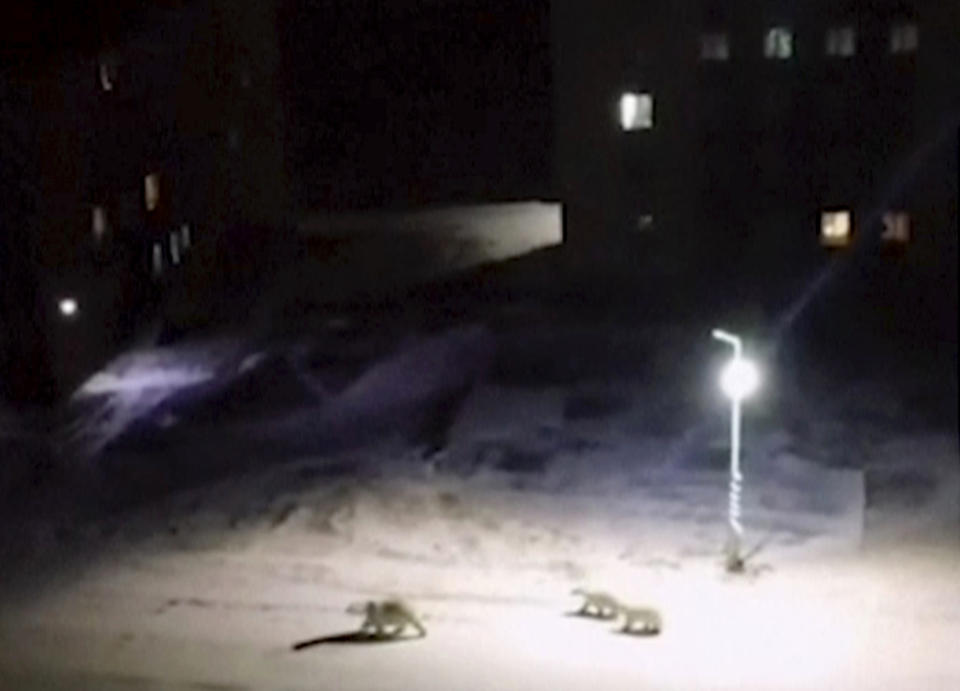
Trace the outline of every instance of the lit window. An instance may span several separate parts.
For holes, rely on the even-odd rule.
[[[144,177],[144,200],[147,211],[152,211],[156,209],[159,203],[160,193],[160,184],[159,175],[155,173],[150,173]]]
[[[881,237],[882,241],[888,243],[899,243],[904,244],[908,242],[910,237],[910,220],[909,216],[906,212],[892,211],[884,214],[883,219],[883,231]]]
[[[654,219],[653,215],[648,213],[639,215],[636,227],[637,231],[642,232],[650,231],[653,227]]]
[[[169,235],[169,245],[172,265],[178,265],[180,262],[180,245],[178,233],[174,232]]]
[[[791,30],[786,27],[773,27],[768,30],[765,36],[764,45],[764,54],[766,58],[775,59],[788,59],[792,57],[793,51],[793,38]]]
[[[647,93],[625,93],[621,96],[619,107],[620,122],[622,129],[626,131],[653,128],[653,97]]]
[[[161,245],[159,242],[153,244],[152,251],[152,270],[154,278],[158,278],[162,275],[163,269],[163,254]]]
[[[856,51],[856,33],[854,28],[849,26],[842,27],[834,27],[827,30],[826,37],[825,51],[827,56],[844,57],[850,57],[854,55]]]
[[[101,243],[107,231],[107,214],[106,209],[102,206],[93,206],[91,216],[91,226],[94,239],[97,243]]]
[[[98,67],[98,76],[101,89],[106,92],[113,91],[116,78],[116,64],[114,60],[108,58],[100,59]]]
[[[851,231],[851,213],[846,210],[837,210],[835,211],[826,211],[821,214],[821,227],[820,238],[822,246],[833,247],[842,247],[848,245],[850,241]]]
[[[894,54],[900,54],[916,52],[918,48],[919,37],[918,26],[914,23],[901,23],[892,25],[890,35],[890,51]]]
[[[182,248],[185,250],[189,249],[191,244],[191,233],[189,224],[185,223],[181,225],[180,232],[180,240]]]
[[[727,61],[729,58],[729,43],[727,34],[723,33],[710,33],[701,36],[700,56],[701,60],[708,61]]]

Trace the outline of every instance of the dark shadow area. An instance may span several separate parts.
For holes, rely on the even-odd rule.
[[[654,630],[626,630],[619,628],[611,632],[618,635],[640,638],[650,638],[658,636],[662,633],[662,629]]]
[[[544,473],[551,459],[549,454],[535,452],[517,448],[507,443],[490,443],[483,446],[478,452],[477,465],[481,467],[492,467],[503,471],[515,473]]]
[[[280,7],[278,29],[281,45],[282,88],[287,93],[288,165],[293,172],[295,200],[303,207],[348,208],[394,207],[438,201],[544,196],[550,180],[552,133],[548,2],[523,2],[507,12],[479,0],[444,3],[317,2],[290,0]]]
[[[592,420],[605,418],[622,411],[629,407],[631,401],[628,397],[605,393],[584,393],[573,394],[565,400],[563,415],[565,420]]]

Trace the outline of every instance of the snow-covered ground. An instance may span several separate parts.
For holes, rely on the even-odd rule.
[[[723,570],[727,492],[727,405],[714,389],[717,359],[708,324],[593,321],[534,301],[481,305],[428,331],[416,320],[349,309],[297,315],[297,326],[271,338],[231,336],[131,351],[90,379],[71,401],[57,442],[75,462],[62,487],[43,494],[47,506],[72,506],[28,527],[46,552],[36,555],[28,579],[10,580],[0,619],[0,688],[21,689],[638,689],[956,689],[960,683],[960,458],[955,427],[930,420],[917,401],[935,399],[943,383],[936,371],[843,380],[777,371],[783,362],[766,361],[766,388],[745,410],[744,489],[747,571],[733,576]],[[392,642],[349,641],[361,620],[345,611],[352,601],[403,596],[423,618],[428,636]],[[575,586],[608,590],[628,604],[656,607],[663,615],[664,632],[650,638],[618,634],[616,624],[576,616]],[[441,454],[423,457],[438,437],[446,443]]]

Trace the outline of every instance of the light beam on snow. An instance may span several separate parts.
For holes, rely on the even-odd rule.
[[[236,346],[213,343],[200,347],[162,348],[129,352],[119,357],[91,377],[74,392],[70,402],[77,412],[77,418],[63,430],[64,442],[70,445],[77,445],[89,454],[97,454],[125,432],[131,424],[149,414],[171,397],[198,385],[213,384],[222,376],[229,376]]]

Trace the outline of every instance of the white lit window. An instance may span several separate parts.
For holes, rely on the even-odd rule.
[[[144,200],[147,211],[152,211],[156,209],[159,203],[160,193],[160,184],[159,175],[155,173],[150,173],[144,177]]]
[[[826,35],[825,51],[827,56],[844,57],[850,57],[854,55],[856,51],[856,33],[854,28],[850,26],[834,27],[828,29]]]
[[[152,251],[152,270],[154,278],[158,278],[162,275],[163,269],[163,256],[162,245],[158,242],[153,244]]]
[[[850,241],[851,231],[851,214],[849,210],[822,211],[821,218],[821,227],[820,238],[822,246],[833,247],[842,247],[848,245]]]
[[[895,24],[891,27],[890,38],[890,51],[894,54],[912,53],[917,51],[919,39],[918,26],[914,23],[907,22]]]
[[[883,231],[881,237],[882,241],[888,243],[899,243],[904,244],[908,242],[910,237],[910,220],[909,216],[906,212],[894,211],[884,213],[883,220]]]
[[[765,36],[764,45],[764,54],[766,58],[775,59],[788,59],[792,57],[793,53],[793,36],[790,28],[780,26],[769,28]]]
[[[180,243],[183,249],[186,250],[190,248],[191,244],[191,233],[189,224],[185,223],[181,225],[180,232]]]
[[[107,232],[107,214],[106,209],[102,206],[93,206],[91,216],[91,227],[94,240],[98,243],[102,242]]]
[[[103,58],[99,61],[98,68],[98,76],[101,89],[106,92],[113,91],[117,72],[115,59],[107,58]]]
[[[172,265],[178,265],[180,262],[180,241],[178,233],[174,232],[169,235],[169,246]]]
[[[652,214],[646,213],[647,214],[642,214],[638,217],[637,230],[641,232],[649,231],[653,228],[654,218]]]
[[[701,36],[700,55],[701,60],[708,61],[728,61],[730,53],[728,36],[724,33],[709,33]]]
[[[653,128],[653,96],[647,93],[633,93],[627,92],[620,97],[619,110],[621,128],[626,131]]]

